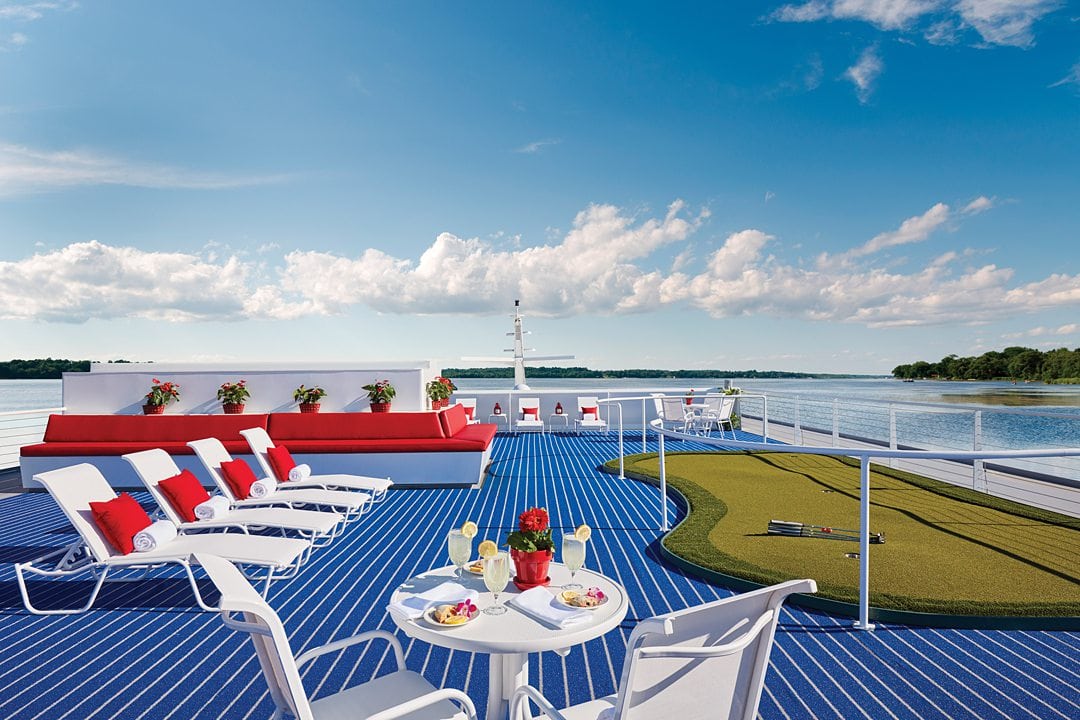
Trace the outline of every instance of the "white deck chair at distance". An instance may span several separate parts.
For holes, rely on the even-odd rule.
[[[702,426],[703,434],[708,434],[714,424],[723,435],[725,426],[731,431],[734,438],[734,431],[732,416],[737,396],[731,395],[707,395],[703,400],[704,408],[699,420]]]
[[[461,691],[453,688],[437,689],[420,675],[405,668],[403,649],[396,637],[387,631],[369,631],[308,650],[294,658],[285,628],[277,614],[254,590],[237,569],[221,558],[198,555],[195,559],[206,571],[220,593],[219,608],[226,627],[249,634],[275,706],[274,720],[286,715],[302,720],[391,720],[395,718],[408,718],[412,720],[475,720],[476,714],[472,701]],[[302,683],[300,669],[307,663],[328,653],[337,653],[357,645],[376,640],[389,643],[396,659],[397,670],[333,694],[311,701]]]
[[[455,403],[461,405],[467,409],[468,424],[478,424],[480,421],[476,411],[477,403],[477,398],[459,398]],[[468,413],[471,407],[471,415]]]
[[[519,418],[515,419],[514,428],[515,431],[524,430],[538,431],[542,432],[546,429],[544,422],[540,415],[540,402],[539,398],[519,398],[518,403],[518,414]],[[525,413],[530,410],[529,414]]]
[[[578,434],[583,430],[601,430],[606,433],[608,426],[606,421],[601,418],[598,398],[594,396],[577,397],[578,412],[580,417],[575,420],[575,430]],[[591,409],[587,414],[586,409]],[[589,415],[592,417],[585,417]]]
[[[317,488],[300,488],[276,491],[265,497],[242,499],[236,498],[222,474],[221,465],[233,459],[224,446],[218,438],[208,438],[188,442],[221,493],[236,507],[241,508],[252,507],[309,505],[330,508],[344,515],[347,522],[358,519],[363,513],[370,503],[370,494],[363,492],[328,490]]]
[[[215,610],[204,602],[193,575],[189,558],[193,553],[204,552],[222,556],[235,563],[261,569],[265,593],[273,579],[283,579],[294,576],[310,544],[300,539],[258,536],[236,533],[183,534],[151,551],[123,554],[113,548],[92,518],[90,502],[109,502],[118,496],[96,466],[83,463],[33,475],[34,479],[44,486],[57,503],[79,536],[79,540],[38,559],[15,564],[16,578],[25,607],[32,613],[42,615],[79,613],[89,610],[111,570],[140,570],[144,574],[152,568],[174,563],[184,569],[199,606],[205,610]],[[80,608],[42,610],[32,606],[24,575],[48,578],[61,578],[88,572],[95,576],[95,583],[86,604]]]
[[[244,530],[251,526],[277,529],[284,535],[288,531],[292,531],[310,542],[313,547],[322,547],[335,537],[344,523],[344,515],[330,511],[303,510],[280,507],[255,507],[233,508],[225,517],[208,520],[187,521],[177,512],[158,484],[162,481],[175,476],[181,472],[172,457],[162,449],[151,449],[122,456],[132,467],[152,496],[166,518],[178,526],[181,532],[219,529],[230,527],[238,527]]]
[[[816,593],[816,582],[808,579],[790,581],[641,621],[631,633],[616,694],[557,711],[535,688],[526,685],[518,690],[511,701],[510,718],[531,718],[528,705],[531,699],[545,716],[554,720],[661,720],[706,717],[719,720],[752,720],[756,717],[782,602],[793,593]]]
[[[357,490],[369,492],[373,502],[378,502],[385,498],[386,493],[393,484],[389,478],[381,478],[349,474],[314,474],[303,480],[285,482],[282,489],[305,488],[337,489],[346,490]],[[274,448],[275,444],[264,428],[257,427],[239,431],[245,439],[264,473],[269,477],[275,476],[267,454],[268,450]]]
[[[664,426],[685,433],[690,431],[694,421],[693,413],[689,411],[684,399],[680,397],[661,396],[657,400],[659,407],[659,415],[664,422]]]

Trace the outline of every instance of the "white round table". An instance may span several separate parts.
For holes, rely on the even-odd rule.
[[[619,625],[627,614],[628,604],[624,588],[605,576],[582,568],[573,579],[586,587],[598,587],[609,597],[609,602],[590,612],[592,620],[566,629],[554,629],[517,610],[511,604],[502,615],[484,615],[483,609],[494,604],[494,596],[486,590],[481,576],[465,572],[461,584],[480,593],[477,604],[482,614],[466,625],[446,629],[433,627],[421,619],[405,620],[390,614],[395,624],[409,636],[438,646],[475,653],[487,653],[490,657],[487,720],[499,720],[507,717],[509,701],[516,689],[528,683],[528,654],[534,652],[567,650],[573,646],[598,637]],[[397,588],[390,599],[391,604],[412,594],[424,591],[453,578],[455,567],[449,566],[427,572],[410,579]],[[552,593],[571,580],[565,565],[552,562],[549,572]],[[512,580],[498,599],[504,605],[519,592]]]

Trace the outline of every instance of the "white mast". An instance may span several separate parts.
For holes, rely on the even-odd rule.
[[[512,359],[507,358],[475,357],[463,357],[461,360],[491,362],[495,362],[514,365],[514,390],[530,390],[526,383],[525,368],[525,362],[545,360],[561,360],[574,359],[575,355],[554,355],[526,357],[526,352],[534,352],[533,348],[524,348],[524,335],[531,333],[522,329],[522,316],[520,312],[520,300],[515,300],[515,313],[513,317],[513,331],[505,334],[514,338],[513,347],[504,351],[513,353]]]

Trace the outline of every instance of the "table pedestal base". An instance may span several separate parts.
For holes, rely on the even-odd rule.
[[[487,709],[487,720],[503,720],[508,717],[509,702],[516,689],[528,683],[528,654],[491,654],[489,664],[489,683]],[[509,720],[519,720],[514,717]]]

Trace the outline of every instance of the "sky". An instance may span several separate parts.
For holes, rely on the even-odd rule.
[[[471,365],[460,358],[502,354],[515,298],[520,300],[537,354],[575,354],[574,366],[887,373],[898,364],[1019,346],[1080,347],[1080,5],[1052,0],[829,0],[710,3],[184,2],[0,0],[0,359],[44,357],[183,362],[368,362],[431,359],[441,367]]]

